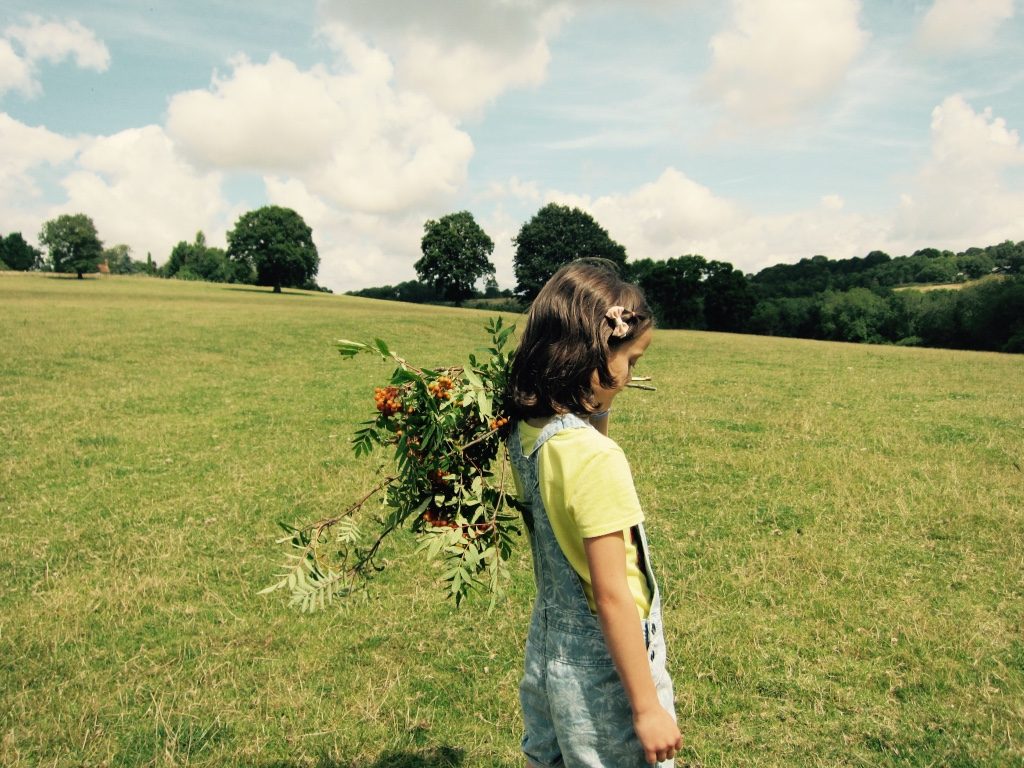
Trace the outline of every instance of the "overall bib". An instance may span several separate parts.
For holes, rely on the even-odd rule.
[[[525,728],[522,747],[530,763],[540,768],[640,768],[648,765],[633,727],[630,703],[608,650],[598,617],[592,614],[579,577],[559,547],[542,501],[538,479],[538,453],[544,443],[563,429],[593,428],[572,413],[554,417],[544,428],[529,454],[523,454],[517,426],[507,441],[509,453],[530,511],[523,513],[529,533],[537,592],[526,643],[524,675],[519,688]],[[651,565],[643,524],[635,527],[637,549],[652,597],[648,619],[636,618],[644,634],[651,671],[661,705],[675,717],[672,684],[667,671],[660,596]],[[670,760],[657,765],[668,768],[675,764]]]

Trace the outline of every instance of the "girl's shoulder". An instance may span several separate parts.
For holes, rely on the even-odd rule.
[[[603,454],[613,454],[622,455],[623,451],[613,439],[602,434],[590,426],[561,429],[549,438],[541,448],[542,455],[571,455],[577,461],[584,461]],[[519,433],[524,453],[531,449],[543,431],[544,427],[533,426],[525,422],[520,422]]]

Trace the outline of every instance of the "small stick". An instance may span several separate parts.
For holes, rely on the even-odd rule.
[[[656,387],[637,383],[638,382],[645,382],[653,380],[651,376],[632,376],[630,383],[625,384],[628,387],[648,391],[657,391]]]

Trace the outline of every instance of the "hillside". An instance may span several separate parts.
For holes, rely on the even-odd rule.
[[[373,389],[391,370],[368,356],[342,362],[332,341],[382,336],[409,359],[428,366],[460,361],[481,342],[487,313],[296,291],[130,277],[70,279],[50,275],[4,273],[0,280],[0,739],[2,765],[520,767],[517,687],[533,583],[525,539],[515,555],[512,595],[491,615],[479,599],[456,612],[417,563],[408,537],[385,554],[390,564],[364,597],[318,615],[298,616],[273,597],[258,597],[279,563],[276,521],[304,522],[345,506],[366,485],[377,463],[353,460],[347,438],[373,408]],[[653,376],[657,393],[628,392],[617,402],[612,429],[633,464],[666,602],[666,631],[685,746],[678,766],[1009,765],[1024,762],[1024,469],[1024,358],[1002,354],[879,346],[660,329],[638,372]]]

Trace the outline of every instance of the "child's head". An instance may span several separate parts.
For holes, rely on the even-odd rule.
[[[612,388],[617,385],[609,368],[609,360],[618,346],[633,342],[653,325],[653,316],[639,287],[621,280],[611,263],[600,259],[583,259],[564,266],[549,279],[531,306],[520,344],[513,361],[509,383],[510,407],[517,418],[543,417],[565,412],[588,413],[600,409],[593,393],[594,375],[602,387]]]

